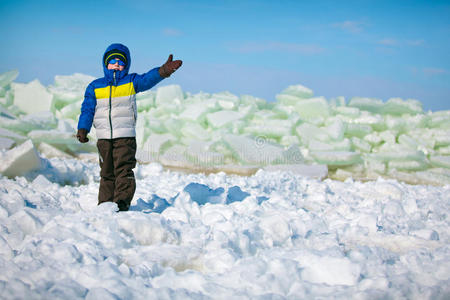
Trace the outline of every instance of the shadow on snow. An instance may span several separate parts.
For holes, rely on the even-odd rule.
[[[230,204],[234,202],[241,202],[250,195],[249,193],[242,191],[240,187],[236,186],[230,187],[225,196],[225,189],[221,187],[213,189],[206,185],[198,183],[190,183],[182,190],[189,194],[192,201],[200,205],[204,205],[208,203],[213,204]],[[161,213],[168,207],[172,206],[179,194],[169,199],[162,198],[155,194],[147,201],[145,201],[141,198],[137,199],[137,204],[130,207],[130,211],[141,211],[145,213]],[[258,204],[260,204],[264,201],[268,200],[269,198],[262,196],[257,197]]]

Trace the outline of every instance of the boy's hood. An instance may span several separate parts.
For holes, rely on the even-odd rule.
[[[104,62],[106,53],[112,50],[118,50],[124,53],[125,53],[127,59],[127,63],[123,71],[116,71],[116,80],[118,80],[126,76],[128,73],[131,63],[131,59],[129,50],[125,45],[118,43],[114,43],[107,47],[107,48],[104,53],[102,60],[102,64],[105,76],[109,83],[113,81],[113,76],[114,70],[108,70],[107,67]]]

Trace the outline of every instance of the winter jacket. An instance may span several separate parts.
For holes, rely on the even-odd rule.
[[[128,74],[131,62],[131,58],[128,48],[121,44],[112,44],[106,50],[102,60],[102,64],[105,76],[92,81],[87,87],[81,109],[81,113],[78,124],[78,129],[85,129],[89,132],[93,124],[96,129],[96,134],[98,139],[113,139],[123,137],[136,137],[135,127],[137,118],[136,93],[142,92],[151,88],[163,79],[158,72],[159,67],[153,69],[146,73],[141,75],[134,73]],[[127,62],[128,62],[123,71],[113,70],[108,70],[104,62],[106,53],[112,50],[118,50],[126,54]]]

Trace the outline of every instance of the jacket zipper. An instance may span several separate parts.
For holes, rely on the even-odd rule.
[[[109,115],[110,133],[110,137],[112,140],[113,136],[112,121],[111,115],[112,109],[112,85],[110,85],[109,105]],[[116,72],[114,69],[113,75],[114,83],[112,84],[116,85]]]

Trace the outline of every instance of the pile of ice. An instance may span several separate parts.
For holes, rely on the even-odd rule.
[[[300,85],[290,86],[276,96],[276,101],[271,102],[248,95],[237,96],[228,92],[191,94],[183,91],[179,85],[169,85],[137,95],[137,102],[139,114],[137,125],[138,159],[142,162],[158,162],[169,167],[210,172],[221,171],[240,174],[251,174],[260,168],[271,170],[286,170],[308,174],[320,178],[326,176],[328,167],[330,177],[343,180],[349,177],[362,180],[375,179],[379,177],[393,178],[410,183],[420,183],[440,185],[450,183],[450,111],[424,112],[419,100],[392,98],[384,102],[378,99],[355,97],[347,101],[342,97],[328,99],[314,96],[311,90]],[[95,129],[90,134],[91,142],[86,145],[79,144],[74,137],[75,130],[85,89],[93,77],[80,74],[69,76],[56,76],[54,84],[46,87],[36,80],[26,84],[13,82],[19,72],[11,71],[0,75],[0,148],[11,149],[30,139],[44,157],[61,156],[78,156],[83,153],[95,151]]]
[[[384,179],[364,183],[360,182],[310,179],[290,172],[268,172],[261,170],[249,177],[221,173],[206,175],[164,171],[161,165],[154,163],[145,165],[139,164],[136,170],[137,190],[129,212],[116,213],[117,206],[111,202],[97,206],[98,177],[89,177],[84,185],[77,185],[77,180],[87,174],[99,174],[98,163],[71,159],[52,158],[44,171],[57,179],[63,162],[72,175],[64,187],[40,174],[32,182],[22,177],[10,179],[0,175],[0,299],[450,299],[450,227],[448,216],[450,201],[450,186],[439,187],[406,184]]]

